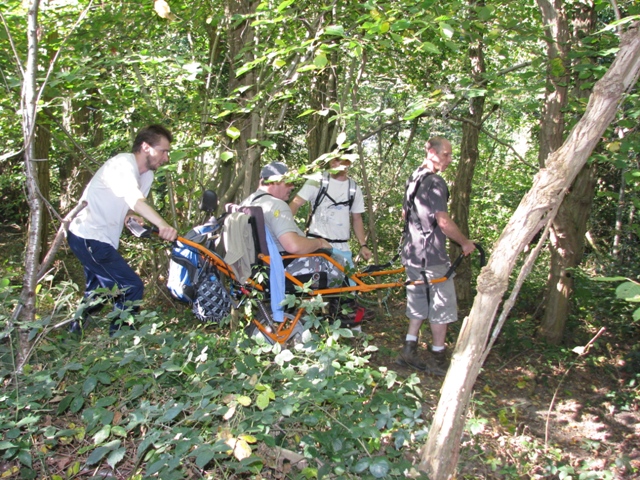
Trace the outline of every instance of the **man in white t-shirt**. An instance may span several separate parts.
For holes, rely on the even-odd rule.
[[[141,279],[117,251],[120,236],[126,221],[132,218],[139,223],[143,223],[141,216],[158,227],[158,237],[172,242],[177,236],[177,231],[164,220],[146,201],[157,168],[168,162],[172,135],[167,129],[159,125],[151,125],[140,130],[135,139],[131,153],[123,153],[109,159],[96,173],[85,189],[80,200],[87,202],[87,206],[74,218],[69,227],[67,238],[70,248],[82,263],[86,279],[83,319],[103,306],[101,300],[95,297],[95,290],[99,288],[117,289],[114,304],[114,309],[135,311],[133,303],[142,299],[144,287]],[[78,332],[82,329],[82,321],[73,321],[69,331]],[[114,320],[110,327],[111,335],[120,328],[120,320]]]
[[[360,247],[358,252],[366,261],[373,256],[366,242],[366,237],[362,215],[365,210],[364,200],[361,188],[347,175],[352,160],[342,152],[337,152],[341,155],[330,160],[328,171],[323,174],[323,178],[311,179],[307,181],[289,204],[291,211],[295,215],[299,208],[309,201],[311,206],[310,219],[307,236],[326,239],[331,245],[334,253],[343,256],[348,264],[353,267],[353,257],[348,243],[351,232],[351,224]]]

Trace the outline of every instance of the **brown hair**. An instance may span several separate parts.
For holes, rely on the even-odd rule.
[[[166,138],[171,143],[173,139],[173,136],[168,129],[161,125],[154,124],[143,128],[138,132],[135,138],[132,149],[132,153],[138,153],[141,149],[143,143],[146,143],[150,146],[155,147],[160,141],[162,137]]]

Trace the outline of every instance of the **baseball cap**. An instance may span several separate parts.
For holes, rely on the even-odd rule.
[[[282,178],[288,171],[288,167],[284,163],[280,162],[271,162],[261,169],[260,178],[266,181],[276,182],[282,180]]]

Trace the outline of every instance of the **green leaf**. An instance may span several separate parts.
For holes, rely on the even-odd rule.
[[[111,426],[109,425],[105,425],[93,436],[94,444],[98,445],[103,443],[104,441],[108,439],[111,433]]]
[[[107,462],[109,466],[113,469],[115,469],[116,465],[124,458],[126,452],[126,448],[122,447],[118,449],[111,452],[107,458]]]
[[[383,458],[378,458],[373,461],[369,467],[369,470],[375,478],[385,478],[389,472],[390,466],[387,460]]]
[[[269,390],[267,390],[259,394],[256,400],[256,405],[262,410],[263,410],[268,407],[270,400],[270,394]]]
[[[275,357],[274,361],[276,364],[281,366],[291,361],[294,357],[293,353],[290,350],[286,349],[282,351]]]
[[[100,408],[104,408],[112,405],[116,402],[116,398],[112,396],[107,396],[109,397],[103,397],[97,400],[95,406]]]
[[[419,48],[422,52],[434,54],[439,54],[442,52],[441,51],[437,46],[430,42],[423,42],[420,46]]]
[[[227,128],[226,133],[232,140],[235,140],[240,137],[241,133],[236,127],[231,126]]]
[[[440,31],[442,36],[448,39],[452,38],[454,34],[454,29],[448,24],[444,22],[440,22],[439,27],[440,27]]]
[[[94,390],[97,385],[98,381],[96,377],[94,376],[90,376],[86,378],[86,379],[83,386],[83,394],[86,396]]]
[[[355,473],[359,474],[363,472],[369,467],[371,463],[371,459],[368,457],[364,457],[357,462],[354,468]]]
[[[392,31],[396,32],[411,28],[412,24],[408,21],[404,19],[402,19],[393,23],[392,28],[391,26]]]
[[[557,77],[563,76],[566,72],[562,59],[558,57],[555,58],[551,60],[551,75]]]
[[[416,104],[412,106],[411,105],[410,110],[408,110],[405,114],[403,118],[405,120],[412,120],[418,117],[423,114],[426,110],[426,106],[423,104]]]
[[[111,433],[114,435],[121,437],[126,437],[127,433],[126,429],[121,426],[117,425],[111,427]]]
[[[226,151],[221,154],[221,160],[225,162],[231,159],[235,156],[234,152],[228,151]]]
[[[75,397],[74,397],[71,403],[70,407],[70,411],[73,413],[77,413],[83,407],[84,403],[84,397],[83,397],[79,395]]]
[[[633,282],[626,282],[616,287],[616,297],[631,302],[640,302],[640,285]]]
[[[163,423],[169,422],[176,418],[180,413],[184,410],[185,406],[184,404],[179,404],[169,409],[163,416],[158,419],[158,422]]]
[[[595,281],[606,282],[613,282],[626,281],[628,277],[596,277],[592,279]]]
[[[317,111],[314,109],[307,109],[299,115],[298,116],[297,118],[300,118],[306,116],[315,112]]]
[[[37,423],[40,419],[40,416],[34,415],[29,415],[20,420],[16,425],[18,428],[23,426],[30,425]]]
[[[344,37],[345,35],[345,31],[343,26],[339,25],[330,25],[325,29],[324,33],[327,35],[331,35]]]
[[[195,463],[199,468],[204,469],[209,462],[214,458],[215,452],[210,447],[206,446],[202,446],[196,450],[197,456],[195,460]]]
[[[494,13],[495,9],[495,7],[491,6],[483,6],[478,9],[478,19],[483,22],[486,22],[490,20]]]
[[[32,457],[30,451],[22,449],[18,452],[17,456],[20,462],[20,463],[30,468],[32,467]]]
[[[109,453],[111,449],[107,447],[102,446],[94,449],[86,461],[86,464],[90,466],[98,463]]]
[[[18,446],[8,441],[0,441],[0,450],[6,450],[10,448],[15,448]]]
[[[74,397],[72,396],[74,395],[68,395],[62,399],[58,405],[57,415],[58,414],[59,415],[63,413],[69,406]]]
[[[316,67],[321,68],[325,67],[328,63],[328,59],[324,53],[320,53],[315,57],[313,62]]]
[[[181,160],[187,156],[187,152],[183,150],[174,150],[176,151],[171,151],[170,156],[171,160],[174,162]]]
[[[294,0],[284,0],[277,8],[277,12],[281,12],[287,8],[296,1]]]

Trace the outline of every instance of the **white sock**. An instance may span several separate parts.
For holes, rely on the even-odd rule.
[[[407,334],[406,337],[406,341],[417,341],[418,339],[418,337],[414,335],[411,335]]]
[[[431,349],[434,352],[440,352],[445,350],[445,346],[432,346]]]

